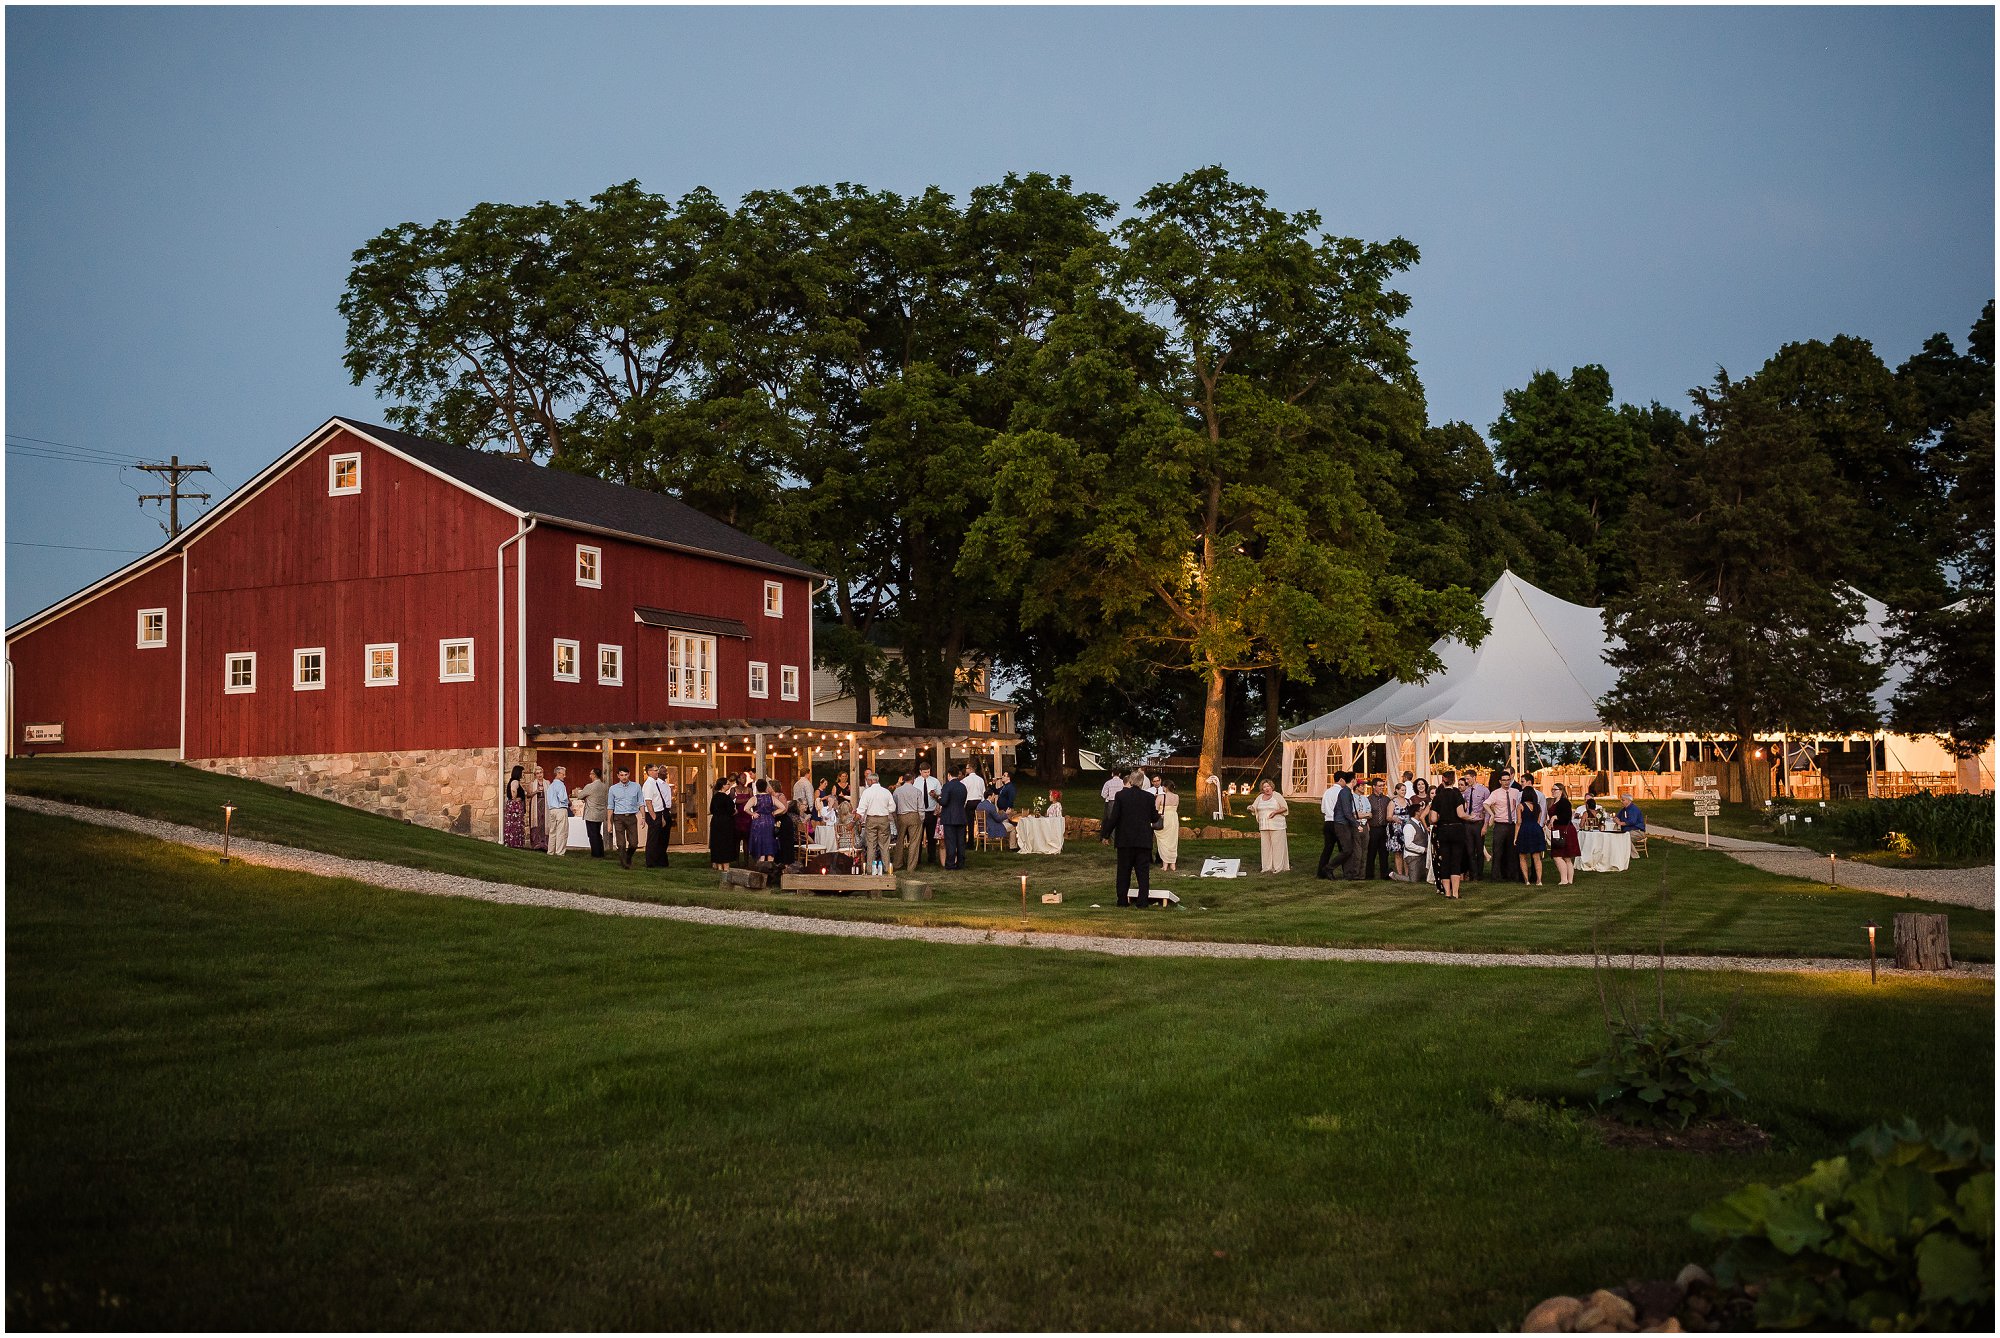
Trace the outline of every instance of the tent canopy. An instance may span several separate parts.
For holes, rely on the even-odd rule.
[[[1503,742],[1516,735],[1547,741],[1598,738],[1605,728],[1595,703],[1615,686],[1618,675],[1606,657],[1612,641],[1604,626],[1603,610],[1567,602],[1532,585],[1508,570],[1487,591],[1482,602],[1491,631],[1476,649],[1449,637],[1432,645],[1442,668],[1419,684],[1390,681],[1348,704],[1283,733],[1287,742],[1350,739],[1380,739],[1426,730],[1429,738]],[[1879,658],[1890,612],[1881,602],[1862,594],[1862,617],[1852,635]],[[1909,668],[1889,656],[1884,681],[1874,698],[1883,713]],[[1666,737],[1623,732],[1620,737]]]

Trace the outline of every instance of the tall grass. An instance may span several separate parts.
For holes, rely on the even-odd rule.
[[[1830,806],[1825,820],[1834,833],[1871,848],[1881,848],[1891,831],[1909,838],[1921,855],[1946,859],[1969,859],[1992,854],[1995,836],[1995,804],[1993,798],[1970,795],[1934,795],[1927,792],[1897,799],[1879,799]]]

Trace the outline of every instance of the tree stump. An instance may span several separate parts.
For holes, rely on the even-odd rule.
[[[730,868],[721,871],[721,887],[735,887],[751,890],[765,890],[769,880],[765,874],[754,870]]]
[[[1946,970],[1952,966],[1949,938],[1949,918],[1943,914],[1919,913],[1898,913],[1893,916],[1894,961],[1897,968],[1912,970]]]
[[[897,886],[901,899],[908,901],[933,900],[933,890],[930,883],[911,879],[898,879]]]

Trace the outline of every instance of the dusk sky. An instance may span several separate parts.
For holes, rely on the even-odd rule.
[[[7,16],[7,618],[13,622],[163,541],[134,495],[153,481],[28,439],[127,457],[207,459],[221,496],[335,413],[380,421],[385,405],[344,373],[338,300],[353,249],[387,226],[457,216],[477,202],[583,197],[628,178],[670,196],[704,185],[721,194],[847,180],[882,189],[964,191],[1013,171],[1051,170],[1128,205],[1150,185],[1217,162],[1288,209],[1317,209],[1336,233],[1418,243],[1409,326],[1434,421],[1493,422],[1503,394],[1541,368],[1604,363],[1622,400],[1673,404],[1720,367],[1748,373],[1785,342],[1845,333],[1868,338],[1892,366],[1940,329],[1961,340],[1994,287],[1994,18],[1986,9],[695,9],[9,9]]]

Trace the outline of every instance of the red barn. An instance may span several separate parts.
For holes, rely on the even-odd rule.
[[[292,786],[438,827],[493,833],[503,770],[515,763],[570,763],[573,783],[600,761],[668,763],[682,786],[699,786],[737,759],[785,782],[810,739],[811,699],[813,569],[673,498],[339,418],[331,419],[163,547],[9,629],[9,751],[165,757]],[[685,803],[689,838],[698,835],[702,804]]]

